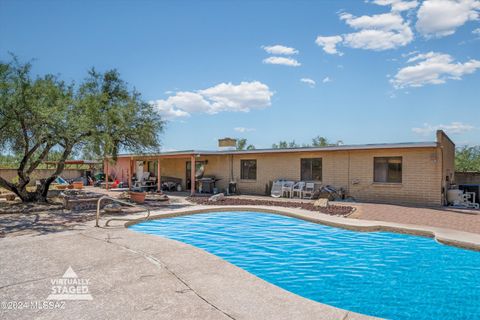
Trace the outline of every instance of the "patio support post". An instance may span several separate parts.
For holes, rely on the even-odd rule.
[[[127,176],[128,182],[128,186],[129,190],[131,190],[132,174],[132,160],[133,159],[129,158],[128,167],[127,173],[128,172]]]
[[[161,173],[160,158],[158,158],[157,163],[157,192],[161,192]]]
[[[106,190],[110,189],[109,188],[108,182],[109,183],[108,177],[109,165],[109,161],[107,157],[105,167],[106,167],[105,170],[106,171],[105,174]]]
[[[191,157],[191,195],[193,196],[195,193],[195,186],[196,168],[195,157],[193,154]]]

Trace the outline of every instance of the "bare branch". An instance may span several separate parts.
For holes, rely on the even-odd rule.
[[[29,175],[35,170],[38,166],[47,156],[49,152],[53,146],[52,144],[47,144],[43,151],[42,152],[38,157],[36,161],[32,162],[28,169],[27,168],[26,174]]]

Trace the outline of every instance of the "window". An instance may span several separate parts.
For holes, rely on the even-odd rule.
[[[257,161],[255,160],[241,160],[241,179],[246,180],[256,180],[257,172]]]
[[[301,180],[304,181],[321,181],[322,179],[322,159],[320,158],[310,158],[306,159],[301,159]]]
[[[374,157],[374,182],[398,183],[402,183],[402,157]]]

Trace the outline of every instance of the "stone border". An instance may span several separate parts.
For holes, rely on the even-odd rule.
[[[480,251],[480,235],[472,233],[450,229],[427,226],[404,224],[382,221],[353,219],[346,217],[333,216],[321,213],[313,212],[296,208],[284,208],[264,206],[197,206],[197,208],[191,208],[175,210],[173,212],[156,214],[150,216],[149,220],[161,219],[196,214],[212,212],[239,211],[254,211],[281,215],[295,218],[311,222],[344,229],[362,232],[377,232],[379,231],[392,232],[432,238],[443,244],[476,251]],[[123,225],[126,227],[145,221],[141,218],[133,221],[129,221]]]

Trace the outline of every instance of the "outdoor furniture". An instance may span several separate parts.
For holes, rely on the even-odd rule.
[[[281,191],[282,197],[292,197],[293,191],[293,187],[295,183],[294,181],[285,181],[282,186],[282,193]]]
[[[273,182],[271,190],[271,196],[275,198],[278,198],[282,196],[282,189],[284,181],[285,180],[277,180]]]
[[[303,181],[299,181],[293,185],[291,197],[293,198],[296,194],[300,199],[302,197],[302,193],[304,190],[306,183]]]
[[[136,189],[146,190],[155,189],[156,187],[156,178],[154,177],[150,177],[150,172],[144,172],[141,180],[135,181],[133,188]]]
[[[307,182],[303,191],[302,192],[302,198],[309,199],[311,199],[315,190],[315,183],[311,182]]]
[[[216,189],[216,182],[220,180],[222,180],[214,177],[204,177],[197,180],[198,186],[198,192],[201,193],[215,193]]]

